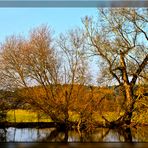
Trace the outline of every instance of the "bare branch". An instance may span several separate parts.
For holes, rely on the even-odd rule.
[[[147,54],[143,61],[138,68],[135,74],[134,74],[132,79],[130,83],[133,85],[135,84],[138,77],[141,72],[148,63],[148,54]]]

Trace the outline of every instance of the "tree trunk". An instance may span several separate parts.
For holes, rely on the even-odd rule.
[[[65,95],[65,112],[64,110],[65,118],[65,124],[68,129],[69,123],[69,113],[68,112],[69,108],[68,110],[69,104],[68,92],[66,90]]]
[[[134,107],[134,101],[135,103],[133,96],[133,90],[131,86],[129,85],[125,85],[126,100],[126,111],[123,119],[125,123],[125,124],[130,125],[131,123],[132,116]]]
[[[67,129],[69,126],[69,117],[68,110],[66,110],[65,115],[65,125]]]
[[[16,119],[15,108],[14,111],[14,121],[16,124]]]
[[[124,118],[121,118],[122,125],[123,124],[130,125],[131,123],[132,116],[134,105],[134,101],[135,103],[133,96],[133,87],[129,82],[127,71],[126,63],[125,62],[125,58],[124,60],[125,56],[124,54],[121,50],[120,53],[120,63],[121,67],[120,68],[122,75],[123,84],[124,88],[126,101],[125,103],[126,107],[126,111],[123,117]]]

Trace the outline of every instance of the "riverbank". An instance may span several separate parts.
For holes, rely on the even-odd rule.
[[[47,128],[54,127],[58,127],[58,124],[55,122],[0,122],[0,128],[6,128],[10,127],[21,128]]]
[[[55,128],[53,127],[57,128],[65,126],[64,125],[64,124],[56,122],[0,122],[0,128],[7,128],[11,127],[20,128]],[[142,126],[148,126],[148,123],[137,123],[139,124],[132,122],[131,127]],[[71,127],[76,127],[77,125],[77,123],[71,122]],[[99,123],[97,124],[96,122],[96,127],[105,127],[105,126]]]

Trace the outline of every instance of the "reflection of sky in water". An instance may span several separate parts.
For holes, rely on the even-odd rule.
[[[68,133],[68,142],[73,142],[74,141],[79,142],[80,140],[79,136],[80,138],[80,136],[78,132],[74,132],[70,131]]]
[[[108,142],[118,142],[119,140],[119,134],[118,133],[111,130],[110,130],[108,134],[107,133],[106,137],[104,137],[103,141]]]
[[[42,138],[46,137],[53,129],[54,128],[48,129],[42,129],[28,128],[18,129],[12,128],[8,128],[7,131],[7,142],[14,141],[18,142],[22,141],[29,142],[34,141],[38,141]]]
[[[46,128],[42,129],[30,128],[25,128],[21,129],[17,128],[14,128],[10,127],[12,128],[7,128],[6,137],[6,142],[45,142],[43,141],[50,142],[60,142],[64,140],[65,139],[65,135],[64,132],[59,132],[59,133],[54,129],[56,128]],[[125,139],[122,134],[121,136],[116,130],[110,130],[106,128],[97,128],[92,134],[88,134],[83,132],[81,133],[76,132],[78,131],[69,131],[68,134],[68,142],[124,142]],[[138,128],[133,131],[132,132],[132,138],[133,142],[147,142],[148,133],[147,131],[148,127],[142,127]],[[5,133],[2,128],[0,131],[0,133],[1,135]],[[52,131],[52,135],[51,133]]]

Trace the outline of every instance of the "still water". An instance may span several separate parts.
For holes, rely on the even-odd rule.
[[[74,131],[59,132],[54,128],[44,128],[40,129],[32,128],[17,128],[9,127],[11,128],[1,129],[0,130],[0,142],[64,142],[62,141],[71,142],[124,142],[126,141],[125,134],[122,132],[118,130],[109,129],[105,128],[97,128],[94,132],[90,133]],[[132,142],[148,142],[148,126],[144,126],[146,127],[139,127],[131,129],[131,138]]]

